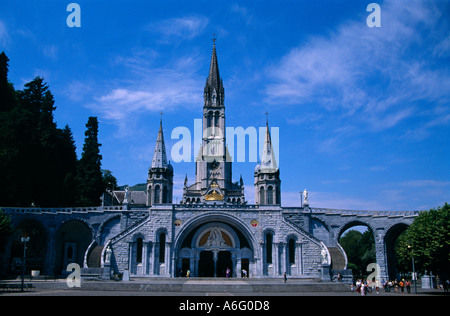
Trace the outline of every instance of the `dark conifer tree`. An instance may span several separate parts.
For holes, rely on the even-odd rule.
[[[1,176],[0,187],[0,205],[17,205],[13,202],[17,199],[16,193],[18,189],[18,185],[15,180],[14,166],[18,156],[18,142],[15,136],[16,124],[13,114],[11,110],[15,108],[17,104],[16,92],[8,79],[8,73],[9,67],[8,63],[9,59],[3,51],[0,55],[0,172]]]
[[[58,202],[59,206],[74,206],[76,201],[77,191],[78,190],[76,181],[77,167],[78,160],[76,154],[76,148],[72,133],[72,132],[67,124],[64,129],[59,131],[59,139],[58,148],[60,159],[60,177],[59,181],[61,181],[60,193]]]
[[[89,117],[88,121],[86,125],[87,129],[85,133],[85,142],[84,142],[82,155],[78,165],[78,182],[79,194],[78,203],[83,206],[93,206],[100,205],[100,198],[105,189],[102,177],[101,162],[102,157],[99,149],[101,145],[98,141],[98,122],[96,117]]]

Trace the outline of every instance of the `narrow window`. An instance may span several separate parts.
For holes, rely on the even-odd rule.
[[[136,256],[136,262],[138,263],[142,263],[143,244],[143,239],[138,237],[136,245],[137,249]]]
[[[288,245],[289,255],[289,264],[295,264],[295,240],[291,238],[289,241]]]
[[[262,186],[260,189],[260,204],[265,204],[264,188]]]
[[[273,187],[271,186],[269,186],[267,191],[267,195],[268,203],[266,204],[274,204],[273,201],[274,203],[273,194]]]
[[[161,263],[165,263],[165,237],[166,239],[165,233],[161,233],[160,235],[159,242],[159,262]]]
[[[161,186],[157,185],[155,186],[154,201],[155,204],[159,204],[160,202],[160,187]]]
[[[271,233],[267,233],[266,236],[266,249],[267,259],[266,259],[268,264],[271,264],[272,262],[272,251],[273,237]]]

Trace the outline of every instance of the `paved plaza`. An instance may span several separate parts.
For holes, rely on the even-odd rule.
[[[25,280],[25,284],[32,284],[33,288],[20,293],[20,290],[0,291],[0,296],[172,296],[176,297],[195,296],[199,297],[210,296],[288,296],[360,296],[357,292],[352,292],[349,284],[334,282],[320,282],[315,280],[289,279],[285,284],[283,279],[237,279],[215,278],[178,278],[172,279],[168,278],[144,279],[132,279],[128,281],[101,281],[83,280],[79,287],[70,288],[67,284],[65,279],[53,280]],[[382,288],[377,295],[375,290],[366,296],[415,296],[413,287],[410,294],[403,293],[385,292]],[[418,296],[434,296],[445,295],[444,291],[437,289],[425,290],[418,287]],[[19,284],[21,280],[1,281],[1,283]]]

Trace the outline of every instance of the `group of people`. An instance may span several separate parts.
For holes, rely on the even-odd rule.
[[[406,288],[406,292],[409,294],[411,290],[411,282],[412,281],[403,279],[399,281],[396,280],[392,281],[386,281],[382,284],[386,292],[390,292],[392,290],[396,293],[404,293]]]
[[[392,289],[396,293],[404,293],[405,291],[409,294],[411,291],[411,281],[409,280],[402,279],[399,281],[396,280],[392,281],[382,281],[381,286],[385,292],[391,292]],[[380,287],[379,281],[374,282],[373,281],[371,285],[366,279],[358,279],[355,283],[351,285],[351,291],[359,294],[363,296],[375,290],[379,295]]]

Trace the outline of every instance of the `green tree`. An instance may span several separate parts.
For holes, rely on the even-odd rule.
[[[78,177],[79,194],[78,203],[82,206],[87,206],[100,205],[100,198],[105,189],[105,186],[103,182],[101,167],[101,157],[99,148],[101,145],[98,141],[98,122],[96,117],[89,117],[86,127],[85,138],[82,155],[78,165]]]
[[[43,78],[37,77],[25,85],[24,90],[19,92],[21,107],[21,113],[24,119],[21,122],[21,128],[25,128],[25,132],[21,138],[26,146],[23,147],[21,153],[21,159],[22,165],[17,168],[25,168],[27,175],[23,175],[27,180],[24,189],[31,192],[31,201],[40,206],[55,206],[60,202],[62,179],[63,177],[61,165],[64,163],[60,154],[61,139],[60,138],[61,132],[54,121],[54,115],[53,113],[56,108],[54,98]]]
[[[64,129],[58,131],[58,150],[60,158],[60,163],[59,167],[60,171],[60,176],[58,180],[60,184],[60,198],[58,202],[59,206],[72,206],[76,205],[76,198],[78,190],[78,186],[76,180],[78,159],[77,159],[75,142],[73,138],[72,131],[67,124]]]
[[[17,95],[12,85],[8,79],[8,63],[9,59],[3,51],[0,55],[0,172],[1,176],[0,187],[0,201],[1,205],[14,205],[13,201],[17,198],[16,194],[18,186],[15,180],[14,168],[19,154],[19,144],[17,141],[15,136],[17,128],[16,120],[11,110],[17,106]]]
[[[12,84],[8,81],[9,63],[8,65],[9,59],[3,51],[0,55],[0,112],[4,112],[9,111],[14,107],[16,102],[15,97],[15,91]]]
[[[102,174],[103,182],[104,186],[106,189],[115,190],[118,188],[117,180],[110,170],[102,169]]]
[[[450,264],[450,206],[446,202],[445,205],[437,209],[421,212],[411,225],[399,238],[396,245],[396,254],[398,262],[398,266],[401,271],[411,271],[411,256],[414,255],[415,265],[416,272],[432,271],[436,274],[449,274]]]
[[[11,234],[13,230],[12,229],[11,220],[10,216],[6,215],[2,209],[0,209],[0,253],[4,251],[4,247],[6,244],[6,238]]]
[[[0,184],[0,205],[15,206],[28,206],[32,204],[45,207],[74,205],[73,193],[76,189],[76,168],[77,160],[73,138],[69,126],[61,130],[54,121],[55,100],[48,86],[41,77],[37,77],[25,85],[23,90],[16,91],[8,80],[8,58],[4,52],[0,54],[0,173],[2,177]]]
[[[342,246],[346,253],[348,261],[348,268],[353,270],[353,274],[362,276],[367,274],[366,268],[369,263],[376,262],[375,245],[373,234],[370,230],[366,230],[364,233],[354,230],[349,230],[346,234],[341,237],[339,241],[340,245]]]

